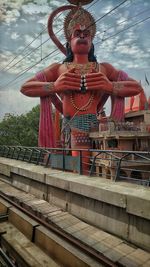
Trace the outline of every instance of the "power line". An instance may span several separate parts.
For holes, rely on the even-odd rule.
[[[96,44],[100,43],[102,41],[102,42],[107,40],[119,34],[124,31],[128,30],[128,29],[133,27],[137,25],[142,23],[147,20],[150,19],[150,16],[146,18],[135,23],[136,24],[131,25],[124,29],[119,31],[119,32],[116,33],[98,42]]]
[[[14,79],[6,84],[7,85],[1,85],[5,87],[7,86],[12,82],[14,81],[21,76],[31,69],[35,66],[39,64],[42,60],[46,59],[49,55],[53,54],[53,51],[41,60],[37,62],[33,65],[25,69],[23,73],[22,72],[22,71],[18,73],[18,76]],[[95,23],[104,17],[109,14],[114,10],[115,10],[129,0],[124,0],[124,1],[120,3],[120,4],[116,6],[108,12],[101,17],[95,21]],[[57,48],[55,51],[54,49],[54,52],[58,50]],[[60,53],[59,51],[58,55]]]
[[[24,72],[20,71],[17,76],[18,77],[16,77],[12,80],[7,83],[6,85],[2,85],[3,87],[4,88],[8,86],[10,84],[11,84],[24,74],[31,69],[40,63],[41,63],[41,60],[38,61],[34,64],[33,65],[28,67],[24,70],[22,71]],[[58,50],[58,48],[54,50],[43,58],[43,60],[44,60]],[[55,55],[55,56],[60,53],[60,52]]]
[[[0,70],[0,71],[4,71],[16,58],[20,55],[33,43],[41,34],[41,33],[45,31],[44,29],[43,31],[38,34],[27,46],[23,49],[22,53],[19,54],[14,57],[5,67]]]
[[[7,71],[11,69],[19,63],[25,58],[32,54],[33,53],[44,44],[50,40],[50,38],[49,38],[46,40],[41,44],[34,49],[24,56],[18,61],[13,65],[8,68]],[[58,30],[57,33],[58,33],[62,30]]]
[[[46,40],[32,51],[26,55],[12,66],[10,66],[7,70],[7,71],[15,66],[19,63],[25,58],[31,54],[36,50],[41,47],[41,51],[42,49],[42,45],[46,43],[48,41],[49,41],[50,38],[49,38]],[[53,51],[45,57],[44,58],[40,57],[42,58],[36,63],[37,66],[43,59],[46,59],[49,55],[54,54],[52,53],[56,51],[59,49],[57,49]],[[32,65],[30,69],[30,66],[28,70],[28,68],[26,68],[24,73],[22,74],[26,73],[26,72],[35,66],[35,64],[33,65]],[[96,0],[95,3],[91,4],[88,8],[88,9],[92,8],[90,7],[96,4],[98,0]],[[19,72],[17,78],[14,79],[13,81],[14,81],[18,78],[19,78],[21,74],[19,74],[23,71]],[[62,28],[55,33],[57,34],[64,29]],[[4,87],[3,86],[5,87],[5,84],[3,85],[4,84],[0,85],[0,87]],[[58,54],[60,54],[60,52],[59,52],[55,55],[53,56],[56,56]],[[60,14],[56,17],[58,18],[61,14]],[[62,45],[66,45],[66,41],[65,43]],[[41,33],[43,32],[39,33],[39,36]],[[8,82],[7,86],[9,84]]]
[[[130,0],[125,0],[123,1],[112,9],[108,12],[106,13],[98,19],[96,20],[95,21],[95,22],[89,25],[88,28],[89,28],[105,17],[111,13],[122,5],[126,2]]]
[[[17,77],[9,82],[5,85],[1,85],[5,87],[7,86],[13,82],[21,76],[31,69],[35,66],[39,64],[40,63],[55,52],[56,51],[59,49],[55,49],[55,50],[51,52],[51,53],[47,55],[41,60],[37,62],[33,65],[25,69],[23,73],[22,71],[20,72],[19,72]],[[109,14],[111,14],[109,13],[116,9],[120,6],[124,4],[124,3],[128,1],[129,0],[126,0],[122,2],[111,10],[97,20],[98,21],[104,17],[105,16]],[[130,26],[131,27],[132,27],[144,21],[144,20],[141,21],[135,24]],[[104,41],[112,37],[111,35],[110,37],[106,38],[105,39]],[[121,32],[123,31],[121,31],[116,34],[119,34]],[[97,44],[100,42],[95,43]],[[58,54],[61,52],[56,53]],[[147,20],[149,18],[148,16]],[[130,27],[126,28],[127,29]]]
[[[14,67],[15,66],[19,63],[25,58],[31,54],[36,50],[39,48],[48,41],[49,41],[49,37],[48,39],[43,42],[43,43],[27,54],[17,62],[13,65],[8,68],[7,71]],[[102,17],[95,21],[95,23],[107,15],[111,13],[111,12],[119,7],[126,2],[130,0],[125,0],[122,2],[107,13],[102,16]],[[23,51],[25,51],[26,48],[29,47],[30,44],[32,44],[42,33],[43,32],[46,30],[44,29],[43,31],[39,33],[37,37],[26,46]],[[8,65],[4,67],[5,68],[1,70],[3,70],[7,68],[7,66],[9,66],[11,62],[13,62],[19,55],[15,57]],[[92,4],[87,8],[89,9],[99,1],[97,0]],[[56,34],[58,34],[61,30],[62,32],[63,28],[59,30],[58,30]],[[61,15],[60,13],[58,17]],[[88,26],[91,27],[91,26],[92,25]]]
[[[99,2],[99,3],[103,1],[104,0],[95,0],[95,2],[90,5],[88,9],[87,7],[87,11],[89,9],[98,2]]]
[[[16,81],[16,79],[23,75],[24,74],[29,70],[40,63],[41,61],[45,59],[49,56],[53,54],[54,52],[58,50],[58,48],[56,49],[49,54],[43,58],[42,57],[41,55],[41,60],[37,62],[33,65],[32,66],[25,69],[23,73],[22,72],[22,71],[18,73],[18,76],[16,78],[9,82],[5,85],[1,85],[1,87],[3,86],[5,87],[11,83],[11,82]],[[47,39],[47,40],[42,43],[32,51],[26,55],[12,66],[11,66],[6,70],[8,70],[15,66],[19,63],[25,58],[31,54],[36,50],[39,48],[48,41],[49,41],[50,38]],[[99,0],[96,0],[93,4],[92,4],[87,8],[89,9],[99,1]],[[38,35],[30,44],[37,38],[41,35],[44,30],[45,32],[45,28],[43,31],[38,34]],[[62,28],[55,33],[57,34],[64,29]],[[53,56],[55,56],[61,53],[59,52],[55,55]],[[5,67],[6,68],[13,60]],[[56,17],[58,18],[61,14],[60,14]],[[29,45],[23,50],[24,51]],[[66,42],[63,44],[66,45]],[[100,0],[100,1],[104,1],[102,0]],[[14,60],[16,58],[15,56]],[[42,51],[41,52],[42,54]]]
[[[116,12],[116,10],[115,10],[110,13],[112,14],[108,14],[112,16],[113,14],[118,15],[119,15],[120,18],[121,14]],[[124,8],[129,6],[130,5],[130,9],[133,4],[134,3],[130,4],[130,3],[132,0],[129,0],[129,3],[128,2],[125,6],[124,4]],[[136,4],[135,2],[134,4]]]
[[[0,69],[0,71],[4,71],[18,56],[22,55],[22,54],[35,40],[43,33],[47,30],[47,26],[45,27],[44,28],[41,32],[39,32],[35,38],[22,50],[20,54],[16,55],[4,68]],[[58,20],[58,16],[59,17],[63,14],[59,14],[57,17]],[[35,50],[30,52],[32,53],[29,53],[29,54],[33,53],[36,49],[33,49]],[[49,39],[49,38],[45,41],[47,42]],[[38,50],[39,47],[37,47]],[[25,54],[24,58],[26,56]],[[15,66],[17,64],[16,62]],[[14,66],[13,64],[12,68]],[[11,68],[7,69],[8,70]]]
[[[98,33],[99,34],[105,33],[117,26],[119,26],[125,22],[129,20],[131,20],[136,17],[140,16],[140,15],[145,13],[149,11],[150,9],[150,8],[148,9],[146,9],[140,12],[133,16],[129,17],[128,18],[124,20],[119,23],[116,24],[111,27],[110,27],[103,31]],[[100,40],[103,41],[103,38]]]
[[[23,52],[35,41],[38,37],[42,36],[42,33],[45,32],[46,28],[47,30],[47,25],[31,42],[23,49],[22,53],[19,53],[21,54],[15,56],[5,67],[0,70],[0,71],[4,71],[18,56],[22,55]],[[49,38],[46,40],[33,50],[27,54],[24,55],[22,59],[21,59],[13,65],[8,68],[7,71],[18,64],[19,63],[25,58],[34,52],[44,44],[49,41],[50,38]],[[97,0],[92,4],[87,8],[89,9],[99,1]],[[55,33],[57,34],[64,29],[62,28]],[[58,20],[58,16],[59,18],[62,14],[62,13],[58,15],[57,18]]]
[[[16,55],[5,67],[0,70],[0,71],[4,71],[18,56],[22,55],[25,50],[38,38],[46,31],[47,27],[48,26],[44,27],[44,29],[39,33],[37,35],[26,47],[22,50],[20,54]],[[39,46],[36,48],[28,54],[27,55],[25,54],[23,58],[21,59],[23,59],[27,56],[34,52],[35,50],[39,48]],[[18,65],[16,64],[22,60],[19,60],[19,61],[14,64],[14,65],[7,69],[8,70],[12,67],[16,65]],[[57,17],[58,20],[58,17],[62,15],[63,14],[59,14]],[[43,43],[43,44],[49,40],[49,38],[44,42]],[[57,32],[57,33],[62,30],[62,29]]]
[[[130,0],[124,0],[124,1],[120,3],[120,4],[116,6],[108,12],[103,15],[103,16],[96,20],[93,24],[89,25],[90,28],[94,23],[95,23],[103,18],[109,14],[113,11],[115,10],[126,2]],[[47,40],[42,43],[42,44],[37,47],[32,51],[26,55],[12,66],[7,69],[8,70],[15,66],[19,63],[25,58],[31,54],[37,49],[41,47],[41,45],[45,44],[48,40],[49,42],[49,37]],[[89,9],[99,1],[97,0],[92,4],[87,8]],[[58,34],[63,28],[59,30],[58,30],[56,34]],[[40,36],[42,32],[38,34],[38,38]],[[31,42],[32,43],[34,40]]]

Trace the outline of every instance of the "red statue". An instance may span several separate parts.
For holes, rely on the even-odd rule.
[[[55,63],[49,66],[29,80],[22,86],[21,91],[24,94],[31,97],[41,97],[41,115],[40,122],[39,145],[49,147],[55,146],[55,141],[53,137],[52,122],[52,117],[50,116],[51,108],[50,103],[52,102],[55,106],[57,110],[63,114],[64,118],[63,128],[62,131],[66,132],[66,136],[70,130],[71,132],[71,148],[90,148],[91,144],[89,136],[90,129],[98,124],[96,113],[102,109],[108,97],[111,96],[112,102],[112,110],[111,115],[114,119],[121,120],[123,119],[124,111],[124,98],[127,97],[136,95],[140,93],[142,89],[140,84],[136,81],[128,77],[127,74],[115,68],[110,63],[98,63],[94,54],[94,47],[92,41],[96,32],[96,28],[94,19],[89,12],[85,10],[79,5],[71,5],[66,6],[60,7],[50,15],[48,23],[48,30],[51,38],[63,53],[66,54],[66,58],[62,64]],[[58,13],[67,9],[71,9],[65,20],[64,27],[67,43],[66,50],[54,34],[52,29],[53,19]],[[72,0],[68,0],[72,4],[78,4],[78,1]],[[90,0],[86,0],[81,3],[86,4],[92,1]]]

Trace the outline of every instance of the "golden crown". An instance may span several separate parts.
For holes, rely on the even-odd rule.
[[[64,22],[64,28],[65,36],[68,42],[70,39],[71,35],[73,31],[76,27],[78,25],[79,25],[81,29],[87,29],[90,31],[92,39],[94,38],[96,32],[96,28],[95,21],[93,17],[88,11],[84,9],[79,6],[71,10],[67,15]]]

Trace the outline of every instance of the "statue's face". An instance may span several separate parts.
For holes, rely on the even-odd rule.
[[[70,40],[71,46],[71,48],[73,53],[84,54],[88,54],[89,50],[90,51],[92,43],[91,36],[91,34],[89,30],[87,29],[82,30],[78,28],[74,30],[71,36],[71,42]]]

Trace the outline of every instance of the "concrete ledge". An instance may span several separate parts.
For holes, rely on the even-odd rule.
[[[9,163],[6,162],[6,164],[4,163],[0,163],[0,173],[6,176],[10,177],[11,167],[9,164]]]
[[[42,226],[39,226],[35,231],[35,244],[38,246],[48,254],[49,254],[63,265],[65,266],[69,266],[68,263],[72,263],[71,264],[72,267],[97,267],[101,266],[101,265],[80,251],[76,249],[72,246],[68,244],[63,240]]]
[[[10,208],[9,211],[8,221],[10,222],[20,231],[31,241],[32,241],[33,237],[33,228],[37,226],[38,226],[37,222],[33,220],[25,214],[24,213],[20,211],[15,208]]]
[[[25,162],[18,161],[5,158],[0,158],[0,173],[7,175],[16,175],[33,180],[33,181],[61,189],[71,192],[94,199],[100,201],[123,208],[125,208],[128,213],[136,215],[146,219],[150,219],[150,212],[149,214],[150,206],[150,188],[140,186],[136,185],[118,182],[109,181],[98,177],[93,177],[81,176],[77,174],[64,172],[61,171],[34,165],[35,164],[29,164]],[[15,183],[15,179],[13,180],[15,187],[19,181]]]
[[[54,267],[58,267],[59,265],[52,260],[49,255],[47,255],[32,242],[15,227],[10,223],[8,222],[4,222],[6,223],[0,223],[0,232],[2,228],[6,233],[4,233],[1,237],[1,246],[3,250],[8,252],[11,259],[11,257],[17,260],[18,266],[25,267],[50,267],[50,266]]]
[[[114,187],[114,182],[112,182],[108,183],[102,180],[105,180],[100,178],[94,177],[81,176],[76,174],[69,174],[64,172],[64,173],[52,175],[46,175],[46,184],[65,190],[97,200],[120,207],[125,208],[126,206],[126,196],[118,190],[118,186],[116,183]]]
[[[10,169],[10,173],[13,185],[16,187],[34,195],[42,199],[42,198],[65,210],[83,220],[110,233],[118,236],[143,248],[149,250],[150,238],[150,228],[148,227],[150,219],[150,188],[123,182],[115,182],[98,177],[81,176],[74,173],[64,172],[31,164],[24,162],[2,158],[0,158],[0,162],[1,166],[0,173],[6,172],[6,165]],[[4,166],[4,172],[3,169],[3,164]]]
[[[126,209],[128,213],[133,214],[146,219],[150,220],[150,190],[146,191],[141,189],[141,191],[137,193],[139,194],[136,196],[127,195],[127,204]],[[147,193],[148,191],[148,195]]]
[[[92,177],[82,176],[76,174],[72,174],[63,172],[58,174],[53,174],[46,175],[46,184],[58,188],[71,192],[90,198],[110,204],[118,207],[125,208],[128,213],[136,215],[146,219],[150,219],[150,212],[149,214],[150,206],[150,188],[128,183],[114,182],[109,180],[96,177]]]
[[[1,198],[0,199],[0,214],[6,214],[7,213],[9,208],[13,206]]]

